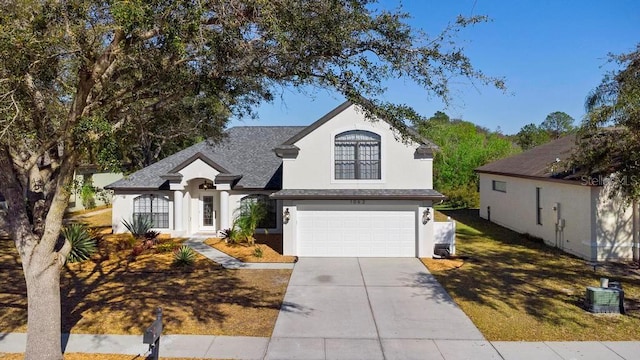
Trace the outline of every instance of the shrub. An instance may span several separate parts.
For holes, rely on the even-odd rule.
[[[145,248],[144,246],[139,244],[133,247],[131,255],[135,258],[136,257],[140,255],[144,252]]]
[[[123,219],[122,223],[133,236],[134,238],[139,239],[149,232],[153,225],[151,218],[144,216],[138,216],[133,218],[131,222],[124,220]]]
[[[88,259],[97,251],[96,240],[91,235],[86,226],[82,224],[75,223],[63,228],[62,235],[71,243],[71,250],[67,257],[68,262],[72,263],[84,261]]]
[[[190,266],[194,264],[195,260],[195,252],[189,246],[183,245],[174,251],[174,257],[173,264],[181,267]]]
[[[157,253],[165,253],[170,252],[175,250],[177,246],[175,243],[171,242],[165,242],[158,244],[155,249]]]
[[[443,192],[448,198],[445,203],[446,206],[454,209],[459,208],[478,208],[480,204],[478,191],[476,189],[475,185],[470,184],[468,185],[443,191]]]
[[[254,248],[253,255],[258,258],[262,258],[263,256],[263,249],[261,247],[257,246]]]
[[[241,238],[241,232],[237,229],[236,224],[234,221],[231,228],[225,229],[221,231],[222,238],[226,243],[235,244],[239,243],[242,239]]]

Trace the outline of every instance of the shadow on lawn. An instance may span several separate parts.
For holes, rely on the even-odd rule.
[[[165,333],[224,334],[255,336],[269,336],[280,308],[289,272],[277,270],[226,270],[206,259],[200,259],[193,268],[184,270],[165,265],[161,268],[137,267],[133,269],[129,259],[110,256],[107,252],[94,257],[92,261],[63,268],[61,276],[62,332],[102,334],[106,333],[139,334],[155,319],[155,310],[158,306],[163,308]],[[0,328],[3,332],[26,331],[27,312],[26,301],[26,288],[21,266],[13,244],[9,239],[0,251],[0,266],[3,276],[0,282]]]
[[[640,285],[640,277],[626,270],[627,264],[612,264],[595,273],[585,261],[522,235],[480,218],[477,210],[440,211],[460,223],[457,229],[457,248],[459,252],[470,257],[465,265],[438,278],[451,294],[455,297],[487,306],[499,311],[523,310],[538,319],[556,325],[571,323],[587,326],[586,312],[582,311],[584,295],[586,286],[598,286],[600,277],[610,277],[621,282],[631,290],[626,302],[629,318],[640,319],[636,290]]]

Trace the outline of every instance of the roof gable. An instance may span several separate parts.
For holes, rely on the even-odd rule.
[[[317,129],[324,124],[328,122],[344,111],[353,106],[357,106],[357,105],[348,100],[347,100],[323,116],[283,143],[277,148],[285,148],[293,145]],[[426,145],[433,149],[437,149],[438,147],[430,141],[423,137],[412,128],[407,128],[409,137],[414,141],[421,145]],[[380,119],[388,124],[393,128],[393,124],[385,119]]]
[[[198,152],[193,155],[181,163],[171,170],[170,169],[169,173],[178,173],[186,167],[192,163],[197,160],[201,160],[202,161],[214,169],[221,173],[229,173],[229,171],[212,160],[201,152]]]

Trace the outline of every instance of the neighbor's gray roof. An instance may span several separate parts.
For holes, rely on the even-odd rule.
[[[244,126],[231,128],[226,132],[227,136],[219,143],[211,144],[206,140],[174,154],[109,185],[107,188],[114,189],[159,189],[167,180],[160,177],[168,174],[189,159],[193,159],[200,154],[211,160],[211,165],[226,173],[243,175],[235,187],[280,189],[281,185],[281,172],[280,168],[282,161],[273,151],[274,148],[304,129],[304,126]]]
[[[542,178],[546,179],[563,180],[558,175],[552,171],[552,166],[555,162],[568,160],[576,146],[576,139],[575,135],[569,135],[531,149],[522,153],[498,160],[475,169],[478,173],[485,173],[530,178]]]
[[[274,193],[272,197],[278,199],[325,199],[329,200],[369,199],[383,199],[388,200],[392,199],[419,200],[442,200],[447,197],[432,189],[326,189],[286,189]]]

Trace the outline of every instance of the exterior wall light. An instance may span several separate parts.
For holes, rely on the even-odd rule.
[[[422,221],[423,225],[426,225],[431,219],[431,212],[430,208],[428,208],[424,210],[422,216]]]
[[[214,187],[214,186],[213,182],[210,182],[206,180],[199,186],[199,189],[206,190],[213,189]]]
[[[290,221],[290,213],[289,208],[286,208],[283,214],[283,223],[286,224]]]

